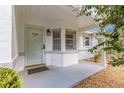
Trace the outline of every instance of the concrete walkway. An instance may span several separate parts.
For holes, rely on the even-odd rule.
[[[26,71],[20,72],[20,77],[22,81],[23,86],[21,87],[28,88],[64,88],[71,87],[78,82],[90,76],[91,75],[92,75],[104,68],[103,66],[97,64],[85,62],[79,62],[79,64],[66,67],[62,68],[60,68],[52,66],[48,67],[50,68],[50,70],[30,75],[29,74],[28,76]]]

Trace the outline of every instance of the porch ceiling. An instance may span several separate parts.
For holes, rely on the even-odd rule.
[[[62,5],[17,5],[15,6],[16,8],[16,12],[19,17],[29,18],[31,19],[35,19],[48,22],[54,22],[52,21],[57,22],[66,22],[75,23],[79,28],[88,26],[92,25],[96,25],[96,24],[92,19],[92,18],[84,16],[78,17],[76,16],[78,15],[77,12],[73,11],[73,7],[66,6]]]

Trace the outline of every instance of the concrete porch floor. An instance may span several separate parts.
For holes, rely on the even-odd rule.
[[[98,64],[91,63],[85,62],[79,62],[79,64],[66,67],[62,68],[58,67],[50,66],[49,67],[50,70],[41,72],[35,74],[29,75],[28,76],[26,71],[24,71],[20,72],[19,75],[21,79],[22,83],[22,87],[25,88],[66,88],[71,87],[75,84],[84,79],[90,76],[91,75],[92,75],[104,68],[102,65]]]

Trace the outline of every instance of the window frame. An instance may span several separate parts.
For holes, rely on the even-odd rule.
[[[91,47],[92,45],[92,37],[88,36],[83,36],[83,43],[84,47]],[[86,45],[86,38],[89,38],[89,45]]]
[[[52,29],[52,33],[53,39],[52,37],[53,45],[53,51],[61,51],[61,28],[54,28],[56,29]],[[56,35],[55,37],[55,32],[59,33],[59,34],[58,38]],[[58,43],[54,43],[58,41],[60,43],[56,44]],[[58,31],[57,32],[57,30],[58,30]],[[57,47],[58,47],[58,48],[57,49]]]
[[[77,41],[76,36],[77,38],[76,34],[76,30],[71,29],[67,29],[66,27],[65,32],[65,50],[76,50],[77,48]],[[70,40],[70,44],[67,44],[67,39],[69,43]],[[68,35],[71,34],[69,38],[69,35],[67,38],[67,33]],[[73,48],[69,48],[69,46],[71,47]],[[71,36],[72,34],[72,38]],[[71,42],[72,42],[72,43],[71,44]]]

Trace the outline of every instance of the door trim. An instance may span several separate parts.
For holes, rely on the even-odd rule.
[[[27,64],[27,59],[28,61],[27,56],[27,52],[28,54],[27,47],[27,41],[28,43],[27,38],[27,33],[29,30],[27,29],[37,29],[43,31],[42,33],[43,35],[42,40],[43,38],[43,44],[45,44],[45,27],[40,26],[36,25],[26,24],[24,26],[24,47],[25,55],[24,62],[25,60],[24,64],[25,68],[27,66],[31,66]],[[42,52],[43,50],[43,64],[46,64],[45,57],[45,51],[44,53],[45,50],[43,48]],[[38,64],[34,64],[32,65],[36,65]],[[41,64],[42,64],[42,63],[41,62]]]

